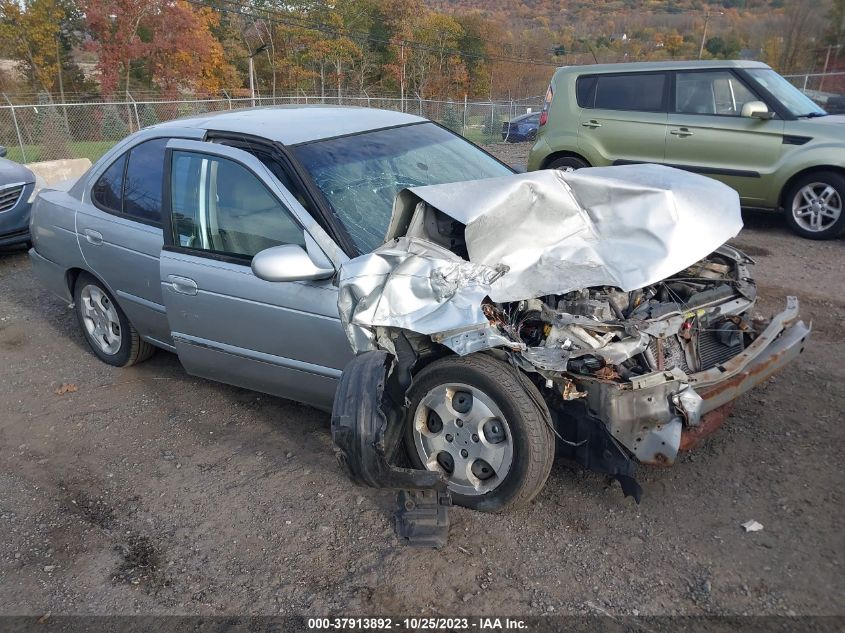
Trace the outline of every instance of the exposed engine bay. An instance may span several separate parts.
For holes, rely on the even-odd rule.
[[[421,360],[448,354],[489,354],[515,367],[536,386],[552,416],[559,452],[620,481],[623,492],[639,501],[642,491],[634,479],[634,463],[671,465],[680,451],[723,423],[735,398],[783,367],[801,351],[809,330],[798,318],[798,300],[789,296],[786,310],[768,320],[753,312],[757,290],[749,275],[750,257],[724,244],[742,228],[738,196],[732,189],[710,179],[653,164],[563,172],[547,171],[496,179],[409,189],[397,196],[387,242],[374,252],[350,261],[341,268],[338,308],[352,346],[358,353],[377,350],[397,360],[387,376],[400,375],[410,385],[412,368]],[[401,410],[402,393],[394,392],[391,402]]]

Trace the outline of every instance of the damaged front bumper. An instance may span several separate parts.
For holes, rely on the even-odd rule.
[[[603,422],[610,436],[633,454],[639,463],[657,465],[672,465],[679,451],[691,449],[704,437],[721,426],[729,413],[735,399],[770,377],[802,353],[811,329],[798,319],[798,299],[788,296],[786,309],[773,317],[770,323],[743,352],[716,367],[688,376],[678,368],[639,376],[626,383],[621,383],[589,377],[579,377],[577,386],[586,393],[584,400],[590,414]]]
[[[394,465],[404,426],[404,395],[410,383],[410,364],[404,362],[406,356],[399,360],[383,351],[364,352],[351,361],[342,374],[333,406],[331,427],[338,460],[352,481],[363,486],[399,490],[397,511],[394,516],[396,534],[412,545],[438,548],[447,544],[449,528],[448,507],[452,504],[445,478],[440,472],[404,468]]]

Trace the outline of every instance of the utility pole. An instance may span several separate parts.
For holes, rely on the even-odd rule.
[[[60,98],[62,105],[65,130],[68,134],[70,133],[66,102],[63,85],[62,68],[62,61],[60,51],[60,45],[59,38],[57,35],[56,40],[56,51],[58,71],[58,79]]]
[[[704,25],[702,35],[698,57],[699,61],[702,59],[706,38],[708,26],[709,21],[712,15],[710,10],[708,9],[705,15]],[[720,11],[717,15],[724,15],[724,13]]]
[[[829,65],[831,53],[834,48],[838,51],[841,47],[841,45],[828,45],[827,50],[826,57],[822,74],[819,85],[819,93],[823,90],[824,81]]]
[[[251,106],[256,107],[255,98],[255,90],[254,67],[254,63],[253,58],[268,48],[266,43],[260,46],[251,53],[248,58],[249,68],[249,76],[251,100]]]
[[[403,39],[400,44],[400,57],[401,63],[400,86],[400,98],[401,102],[400,107],[402,112],[405,112],[405,106],[404,102],[405,96],[405,75],[406,71],[405,62],[404,51],[405,43]]]

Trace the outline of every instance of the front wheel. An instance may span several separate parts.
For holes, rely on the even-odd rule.
[[[410,391],[405,441],[411,461],[418,468],[440,471],[448,477],[448,487],[455,503],[477,510],[495,512],[526,504],[541,491],[551,470],[555,447],[549,412],[538,390],[528,379],[517,374],[517,370],[487,355],[477,354],[464,357],[446,357],[431,364],[417,375]]]
[[[815,172],[801,177],[790,189],[785,200],[785,217],[791,229],[800,236],[810,239],[820,240],[837,238],[845,229],[845,210],[842,205],[845,200],[845,177],[835,172]]]

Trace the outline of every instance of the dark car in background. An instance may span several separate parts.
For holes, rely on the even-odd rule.
[[[539,125],[540,112],[523,114],[503,124],[502,131],[502,140],[509,142],[516,142],[531,141],[535,140]]]
[[[0,246],[8,246],[30,241],[29,229],[30,209],[34,197],[35,183],[35,175],[27,168],[15,162],[3,158],[6,154],[6,148],[0,145]]]
[[[845,95],[841,95],[837,96],[831,97],[826,101],[825,108],[828,114],[845,114]]]

